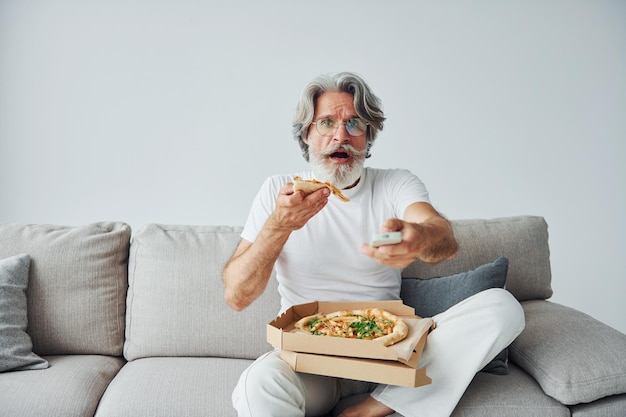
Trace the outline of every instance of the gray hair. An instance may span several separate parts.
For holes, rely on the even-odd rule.
[[[300,145],[304,159],[309,162],[309,146],[305,142],[309,128],[313,120],[316,101],[323,93],[334,91],[350,93],[354,98],[354,107],[357,115],[368,124],[366,135],[367,141],[366,158],[370,157],[370,149],[379,131],[383,130],[383,123],[385,119],[380,99],[375,95],[365,81],[358,75],[348,72],[343,72],[335,74],[324,74],[313,79],[303,90],[296,108],[293,123],[293,137]]]

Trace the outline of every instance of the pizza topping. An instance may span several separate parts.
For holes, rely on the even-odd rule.
[[[389,320],[377,320],[374,318],[369,319],[361,316],[360,319],[350,324],[350,328],[353,328],[358,338],[371,339],[388,334],[393,330],[394,323]]]
[[[312,317],[308,323],[308,331],[315,335],[323,335],[352,338],[367,339],[372,339],[383,336],[392,332],[394,324],[392,321],[373,317],[356,316],[350,316],[327,319],[320,317]]]
[[[324,315],[319,314],[303,318],[294,325],[298,328],[307,331],[314,335],[321,335],[347,338],[368,339],[380,339],[386,347],[391,345],[405,338],[408,332],[408,327],[402,319],[386,311],[379,309],[367,309],[365,310],[342,311]]]

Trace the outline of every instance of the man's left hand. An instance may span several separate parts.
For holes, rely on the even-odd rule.
[[[404,268],[417,259],[421,250],[424,237],[420,232],[418,224],[404,221],[400,219],[389,219],[384,223],[381,233],[398,231],[402,233],[402,241],[397,244],[373,247],[366,243],[361,244],[359,251],[381,264],[387,266],[394,268]]]
[[[430,263],[437,263],[452,258],[455,254],[458,247],[450,223],[444,218],[437,214],[420,222],[411,222],[395,218],[388,219],[381,228],[381,232],[392,232],[399,231],[402,235],[402,241],[397,244],[374,247],[366,243],[361,244],[359,251],[368,256],[380,264],[394,268],[405,268],[417,259]]]

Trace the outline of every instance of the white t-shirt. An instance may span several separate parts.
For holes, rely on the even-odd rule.
[[[414,202],[429,202],[428,192],[420,179],[407,170],[365,168],[360,181],[354,188],[342,191],[351,201],[344,202],[331,195],[327,205],[301,229],[292,232],[275,265],[282,312],[293,305],[314,301],[355,301],[399,299],[401,282],[401,270],[382,266],[359,252],[361,242],[369,242],[373,234],[378,232],[384,221],[390,218],[402,218],[407,207]],[[243,239],[253,243],[275,207],[275,201],[279,191],[286,183],[294,181],[292,175],[277,175],[267,179],[256,196],[242,234]],[[312,172],[296,174],[305,179],[313,178]]]

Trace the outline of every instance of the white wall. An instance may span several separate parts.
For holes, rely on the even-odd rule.
[[[318,73],[351,70],[363,75],[382,99],[389,119],[367,164],[374,166],[411,168],[428,184],[434,204],[450,218],[485,218],[526,214],[544,215],[550,224],[554,301],[576,307],[626,333],[624,253],[626,237],[624,163],[626,143],[626,3],[620,0],[464,1],[408,1],[310,2],[278,1],[216,2],[207,1],[36,1],[0,0],[0,222],[80,224],[102,220],[125,220],[135,229],[148,222],[239,225],[244,222],[251,199],[266,175],[291,172],[306,167],[291,136],[290,120],[301,87]]]

